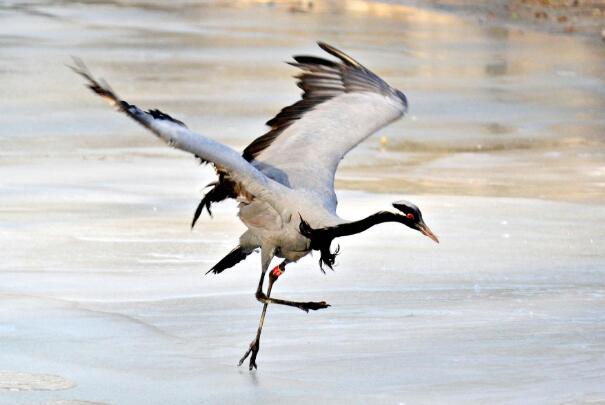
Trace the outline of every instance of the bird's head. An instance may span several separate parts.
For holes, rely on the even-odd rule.
[[[420,232],[431,239],[437,243],[439,243],[438,239],[432,232],[424,222],[422,216],[420,209],[414,204],[410,202],[403,200],[393,202],[392,206],[403,213],[401,220],[401,222],[407,226]]]

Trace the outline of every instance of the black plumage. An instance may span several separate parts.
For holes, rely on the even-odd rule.
[[[253,250],[245,249],[238,245],[236,248],[235,248],[216,264],[205,274],[211,273],[218,274],[227,269],[232,267],[246,258],[247,256],[253,252]]]
[[[252,162],[276,140],[288,127],[318,106],[337,96],[348,92],[361,91],[380,93],[384,93],[393,91],[380,78],[347,55],[328,45],[320,42],[319,46],[327,52],[339,59],[341,63],[314,56],[298,55],[293,57],[294,62],[286,62],[302,70],[297,77],[297,86],[303,90],[300,100],[291,105],[284,108],[273,118],[266,122],[270,130],[250,143],[244,150],[242,156],[248,161]],[[202,199],[194,216],[193,225],[205,207],[210,214],[210,208],[213,203],[236,197],[233,183],[228,183],[228,178],[224,175]]]

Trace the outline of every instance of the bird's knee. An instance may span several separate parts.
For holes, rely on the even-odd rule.
[[[279,266],[275,266],[269,273],[269,277],[271,282],[275,282],[285,271],[285,265],[277,265]]]
[[[255,296],[257,300],[264,303],[267,299],[267,296],[261,291],[257,291],[259,292],[256,292]]]

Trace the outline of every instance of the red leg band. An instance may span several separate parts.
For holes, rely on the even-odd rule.
[[[270,275],[275,279],[276,279],[282,275],[283,273],[279,266],[276,266],[271,270]]]

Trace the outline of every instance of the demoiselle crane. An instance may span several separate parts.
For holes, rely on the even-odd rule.
[[[217,274],[235,265],[257,249],[261,249],[261,275],[255,296],[263,305],[256,336],[240,361],[239,366],[249,357],[249,370],[255,369],[261,334],[268,303],[298,307],[306,312],[329,307],[326,302],[297,302],[270,297],[273,284],[285,270],[287,264],[297,261],[314,250],[321,251],[320,268],[333,266],[338,249],[331,251],[331,243],[336,238],[359,233],[379,223],[397,222],[416,230],[438,243],[437,239],[424,222],[420,210],[413,204],[403,200],[392,203],[397,212],[381,211],[360,220],[351,221],[340,218],[336,213],[337,199],[334,190],[334,179],[338,164],[345,154],[376,131],[403,116],[408,106],[406,97],[402,92],[391,87],[375,74],[344,53],[325,43],[317,42],[323,50],[335,57],[337,61],[311,56],[295,56],[290,64],[303,71],[297,76],[298,85],[303,91],[302,99],[287,107],[266,124],[272,129],[255,140],[240,154],[231,148],[188,129],[184,123],[158,110],[145,111],[121,99],[105,82],[96,80],[80,60],[75,60],[74,71],[85,78],[90,89],[173,147],[186,151],[215,167],[218,179],[200,203],[194,217],[192,227],[204,208],[210,213],[210,204],[229,198],[236,198],[239,202],[239,217],[248,229],[239,239],[239,245],[209,271]],[[282,262],[270,271],[266,295],[263,290],[265,276],[274,257],[283,258]]]

